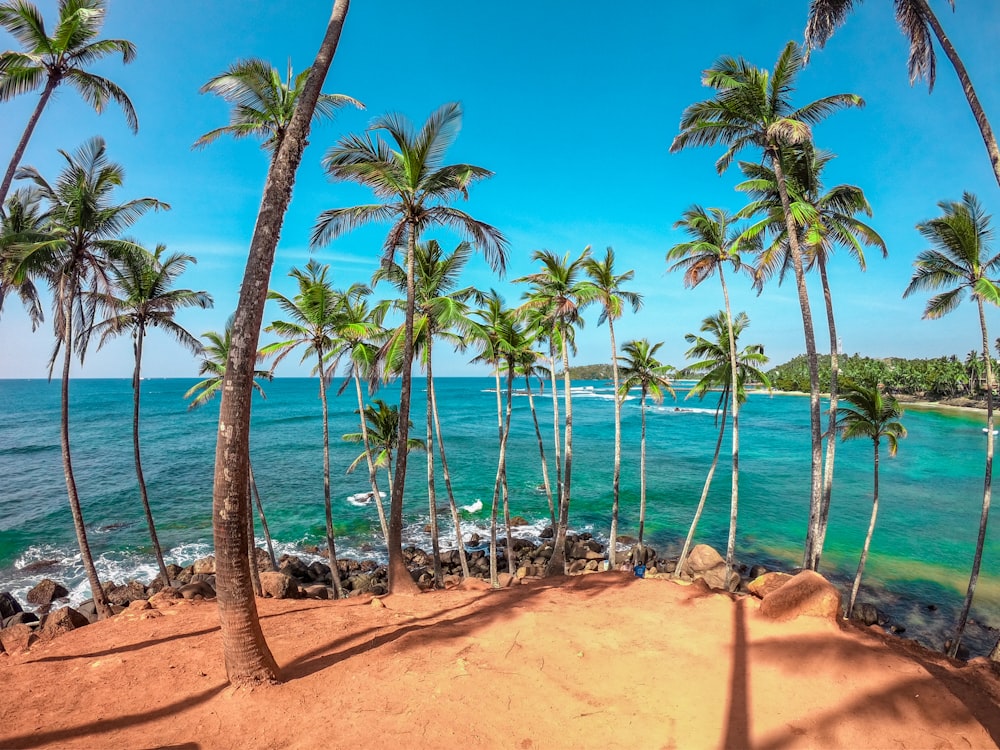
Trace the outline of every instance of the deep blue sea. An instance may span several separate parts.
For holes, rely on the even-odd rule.
[[[938,648],[951,630],[967,584],[981,509],[985,444],[982,413],[910,408],[902,418],[908,432],[896,458],[881,457],[880,513],[860,599],[874,601],[919,640]],[[20,597],[44,575],[64,581],[77,602],[90,595],[78,557],[61,464],[59,442],[59,383],[39,380],[0,380],[0,588]],[[91,543],[103,580],[150,579],[156,574],[134,476],[131,435],[131,384],[129,380],[74,380],[71,385],[71,437],[75,472]],[[798,566],[807,522],[809,490],[808,399],[802,396],[753,393],[741,413],[741,486],[737,556],[743,562]],[[158,530],[168,562],[184,565],[211,552],[211,494],[218,401],[190,412],[182,395],[196,380],[150,379],[142,381],[144,469]],[[251,458],[279,554],[323,542],[322,430],[317,380],[277,379],[265,386],[267,398],[254,400]],[[699,497],[715,444],[714,398],[684,400],[681,389],[678,400],[648,407],[648,540],[665,554],[678,554]],[[464,514],[463,532],[486,532],[497,457],[496,397],[492,377],[439,379],[436,388],[457,503],[484,509]],[[595,381],[574,383],[574,464],[570,526],[606,540],[610,516],[613,451],[613,399],[610,384]],[[839,444],[830,526],[821,571],[846,588],[854,573],[871,510],[872,443],[860,440]],[[375,507],[350,504],[348,497],[368,489],[365,464],[351,475],[345,470],[359,454],[359,445],[341,442],[341,434],[359,431],[353,385],[330,402],[335,525],[341,557],[384,557]],[[533,522],[519,533],[535,536],[548,522],[537,445],[525,395],[515,395],[508,470],[512,512]],[[974,654],[990,650],[1000,628],[1000,534],[992,524],[966,643]],[[636,397],[625,404],[623,414],[622,534],[635,534],[638,519],[640,407]],[[729,510],[728,437],[697,538],[724,550]],[[405,542],[430,547],[424,528],[429,516],[424,455],[412,454],[407,485]],[[548,391],[536,400],[553,481],[551,399]],[[412,417],[415,437],[424,437],[424,382],[416,377]],[[58,560],[55,571],[27,576],[20,569],[39,560]],[[376,395],[391,403],[399,396],[393,384]],[[443,520],[446,547],[452,525]],[[438,504],[446,502],[439,478]]]

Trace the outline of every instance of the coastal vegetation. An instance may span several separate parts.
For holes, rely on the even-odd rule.
[[[296,77],[255,58],[239,61],[201,87],[230,105],[229,124],[206,132],[193,145],[201,148],[224,136],[259,138],[269,164],[236,309],[224,332],[205,334],[205,346],[172,320],[177,308],[211,305],[210,293],[172,288],[193,255],[148,250],[124,234],[144,213],[169,207],[153,197],[116,202],[125,177],[99,137],[62,156],[67,166],[51,183],[35,167],[18,167],[37,119],[56,86],[66,79],[99,111],[109,98],[119,103],[133,129],[136,115],[121,88],[79,67],[115,51],[128,63],[135,51],[127,40],[93,41],[104,18],[100,0],[63,0],[55,38],[47,37],[35,7],[18,0],[0,4],[0,23],[31,51],[0,56],[0,101],[45,85],[0,189],[1,203],[14,176],[30,185],[9,196],[0,229],[0,305],[11,292],[21,298],[36,326],[43,316],[38,288],[49,287],[56,340],[49,376],[62,353],[60,432],[63,468],[80,551],[99,617],[111,613],[89,546],[70,456],[70,359],[83,361],[92,333],[103,341],[127,332],[134,338],[134,451],[138,489],[163,585],[172,579],[157,538],[140,459],[139,402],[143,341],[149,326],[161,327],[202,359],[203,380],[186,393],[194,407],[221,393],[213,492],[215,568],[227,676],[236,684],[274,683],[282,678],[260,627],[254,595],[260,595],[251,504],[255,496],[273,562],[275,558],[249,458],[251,395],[291,351],[300,349],[318,381],[322,425],[325,552],[333,596],[346,595],[337,554],[330,451],[330,387],[339,367],[355,389],[360,431],[342,435],[362,448],[351,469],[365,462],[388,558],[388,593],[418,593],[403,547],[409,453],[424,449],[433,586],[446,585],[437,504],[438,457],[463,577],[471,576],[435,390],[435,346],[448,346],[491,368],[496,390],[497,460],[490,510],[489,578],[500,588],[502,556],[512,577],[516,562],[509,473],[515,383],[523,376],[537,442],[553,535],[544,573],[563,576],[573,555],[574,379],[611,380],[614,444],[606,520],[609,566],[616,566],[621,534],[622,406],[637,390],[641,423],[637,541],[643,555],[647,506],[647,407],[660,402],[680,374],[696,378],[691,397],[718,391],[718,436],[710,468],[676,569],[682,573],[711,487],[727,425],[731,436],[730,507],[723,587],[737,589],[741,408],[750,385],[809,393],[810,493],[802,567],[819,569],[830,516],[837,437],[871,437],[875,448],[872,516],[846,614],[852,614],[876,521],[880,439],[893,452],[903,434],[895,394],[924,398],[985,397],[987,420],[983,503],[970,581],[949,654],[957,654],[979,577],[991,498],[994,369],[983,304],[1000,305],[1000,256],[992,255],[990,218],[974,195],[938,204],[943,214],[916,227],[927,243],[904,295],[934,291],[923,316],[934,319],[953,310],[967,293],[977,303],[982,347],[965,359],[908,360],[841,357],[827,267],[835,247],[844,247],[864,271],[866,247],[886,255],[886,242],[867,222],[873,211],[861,187],[823,185],[822,174],[834,155],[815,147],[812,128],[838,110],[865,105],[855,93],[828,95],[804,105],[792,104],[806,50],[790,41],[769,70],[740,58],[722,57],[703,74],[714,96],[684,109],[670,152],[697,146],[724,146],[714,168],[722,174],[747,149],[764,161],[738,163],[745,178],[736,191],[750,201],[739,212],[693,203],[675,224],[688,238],[666,251],[663,270],[681,270],[683,286],[694,287],[717,274],[724,307],[688,336],[687,363],[680,369],[656,358],[663,343],[634,338],[618,347],[615,325],[628,311],[639,315],[643,296],[628,288],[635,276],[613,252],[532,250],[535,271],[513,280],[523,292],[517,304],[463,281],[467,261],[477,252],[502,276],[512,249],[501,229],[456,206],[493,173],[487,167],[445,160],[462,124],[462,105],[446,102],[418,126],[399,113],[379,115],[364,132],[342,135],[320,160],[328,178],[370,190],[374,202],[322,210],[310,232],[316,250],[366,225],[387,225],[377,270],[367,284],[354,278],[343,290],[334,286],[331,266],[314,260],[289,272],[299,291],[291,297],[269,288],[275,252],[312,123],[360,101],[322,91],[349,8],[349,0],[336,0],[314,63]],[[760,292],[790,270],[795,281],[806,354],[765,373],[764,346],[741,342],[751,318],[730,308],[730,286],[740,280]],[[610,365],[573,366],[577,333],[588,318],[609,327]],[[555,480],[552,485],[531,387],[532,378],[551,391]],[[830,355],[818,353],[805,274],[820,276],[830,337]],[[822,45],[852,3],[814,2],[807,37]],[[425,370],[424,440],[411,436],[414,360]],[[275,301],[284,317],[262,329],[279,340],[260,346],[265,302]],[[910,69],[933,83],[933,59],[924,47]],[[909,0],[942,41],[944,37],[923,0]],[[398,404],[375,397],[380,386],[399,381]],[[385,468],[390,510],[385,514],[376,473]],[[436,233],[458,235],[459,243],[447,253]],[[374,298],[383,281],[399,298]],[[829,394],[826,430],[820,409],[823,393]],[[906,30],[916,44],[922,33],[919,24]]]

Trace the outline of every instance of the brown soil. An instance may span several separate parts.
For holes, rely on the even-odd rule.
[[[454,590],[411,597],[359,598],[336,602],[305,600],[259,600],[263,628],[286,682],[277,686],[238,690],[227,685],[215,604],[183,602],[159,611],[132,612],[33,646],[27,654],[0,657],[0,748],[440,748],[993,748],[1000,742],[1000,682],[992,665],[983,661],[962,666],[905,641],[811,617],[778,624],[760,616],[756,600],[709,594],[704,588],[608,573],[530,583],[495,592],[474,581]]]

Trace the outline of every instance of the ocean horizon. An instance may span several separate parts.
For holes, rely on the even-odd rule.
[[[981,509],[984,461],[983,413],[904,406],[907,432],[896,457],[880,456],[880,512],[859,601],[871,601],[924,644],[939,649],[952,630],[967,586]],[[0,379],[0,587],[21,599],[42,576],[61,581],[75,604],[89,597],[70,516],[59,448],[59,382]],[[151,580],[157,573],[139,500],[132,453],[131,379],[72,379],[70,423],[73,462],[89,538],[102,580]],[[809,502],[808,397],[754,391],[741,412],[739,563],[790,569],[800,564]],[[212,552],[211,504],[218,399],[190,412],[182,395],[198,378],[152,378],[141,381],[143,465],[157,529],[167,562],[185,565]],[[324,544],[321,411],[315,378],[277,378],[263,385],[267,398],[254,397],[250,456],[277,551],[311,559],[305,548]],[[680,381],[677,399],[647,405],[647,540],[663,558],[678,554],[700,495],[717,437],[716,395],[687,399]],[[494,377],[436,378],[439,409],[457,504],[482,510],[462,512],[462,534],[487,536],[498,445]],[[610,521],[613,448],[613,390],[606,381],[574,381],[574,464],[570,528],[606,542]],[[339,378],[330,390],[331,480],[339,557],[385,560],[385,549],[374,506],[351,503],[350,498],[369,489],[366,468],[346,472],[361,450],[340,436],[359,429],[353,383],[338,397]],[[845,591],[853,578],[871,511],[872,441],[839,443],[829,530],[820,571]],[[511,512],[529,521],[514,534],[535,540],[549,522],[536,439],[522,380],[516,382],[508,460]],[[1000,622],[1000,536],[990,528],[966,643],[973,654],[987,653],[997,639]],[[635,536],[638,524],[640,407],[637,393],[624,404],[620,534]],[[416,451],[410,456],[404,512],[404,543],[430,549],[425,457]],[[730,464],[728,435],[696,539],[724,551],[729,516]],[[555,478],[551,393],[538,393],[532,384],[552,482]],[[423,378],[415,376],[411,435],[424,438],[425,395]],[[442,546],[456,546],[450,516],[441,516]],[[391,403],[398,399],[398,384],[389,384],[374,395]],[[447,503],[438,459],[438,507]],[[29,571],[39,561],[55,561],[45,573]]]

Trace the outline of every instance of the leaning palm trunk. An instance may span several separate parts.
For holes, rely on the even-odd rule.
[[[620,504],[621,445],[621,412],[622,400],[619,394],[619,373],[617,357],[617,349],[613,324],[613,316],[608,315],[607,320],[609,328],[613,382],[614,404],[614,421],[615,437],[613,479],[613,496],[611,526],[609,534],[608,551],[609,565],[613,570],[616,566],[617,538]]]
[[[169,585],[169,575],[166,568],[161,548],[156,532],[141,464],[140,441],[140,403],[141,381],[140,376],[144,331],[141,327],[137,330],[134,347],[135,363],[133,378],[133,437],[134,459],[141,500],[149,531],[151,541],[156,559],[164,585]]]
[[[426,401],[426,444],[427,466],[427,484],[430,519],[430,530],[432,546],[433,569],[435,586],[440,588],[444,586],[437,516],[434,453],[434,433],[433,406],[430,396],[431,384],[433,380],[431,358],[432,336],[428,336],[427,346],[426,381],[427,396]]]
[[[556,373],[556,359],[554,349],[550,349],[550,383],[552,396],[553,410],[554,454],[556,469],[556,503],[557,507],[555,517],[553,521],[553,533],[557,529],[559,511],[561,507],[563,488],[562,473],[561,440],[559,427],[560,419],[560,414]]]
[[[319,376],[320,399],[322,404],[323,436],[323,460],[324,504],[328,560],[330,568],[331,581],[335,598],[339,599],[343,597],[343,591],[339,573],[339,567],[336,554],[335,537],[333,524],[330,479],[329,422],[328,403],[326,385],[326,374],[323,361],[323,353],[321,349],[317,349],[317,365]]]
[[[64,312],[64,359],[61,386],[61,446],[63,466],[71,511],[81,555],[81,559],[90,584],[98,618],[105,619],[112,615],[94,563],[87,536],[72,466],[69,429],[69,381],[73,334],[72,325],[73,299],[71,295]]]
[[[443,436],[441,428],[436,398],[436,391],[432,377],[428,382],[428,399],[431,405],[442,469],[450,510],[455,531],[456,545],[459,557],[463,578],[469,578],[470,574],[461,526],[461,522],[451,483],[450,472],[448,467]],[[428,358],[428,367],[430,367],[430,358]]]
[[[544,490],[547,498],[551,522],[554,528],[556,523],[555,508],[553,501],[553,496],[548,474],[547,463],[544,450],[544,446],[535,408],[533,394],[530,383],[530,377],[526,375],[525,380],[529,406],[533,422],[539,449]]]
[[[640,454],[640,504],[638,534],[638,546],[641,551],[643,548],[645,519],[646,511],[646,398],[647,392],[644,384],[642,391],[641,398],[641,431]]]
[[[874,442],[874,453],[873,506],[869,525],[860,558],[858,567],[845,613],[845,619],[849,619],[853,613],[869,551],[871,541],[877,518],[879,494],[879,442],[876,438]]]
[[[369,481],[376,506],[384,539],[389,540],[388,527],[380,492],[378,487],[376,467],[372,456],[365,415],[363,395],[361,385],[359,366],[354,362],[353,373],[356,389],[360,419],[362,439],[369,472]],[[390,478],[389,487],[393,484]]]
[[[515,563],[511,523],[508,479],[506,471],[506,457],[505,459],[502,480],[503,504],[506,540],[508,573],[513,574],[515,570]],[[509,364],[507,378],[507,389],[505,427],[505,441],[509,435],[511,422],[513,385],[515,372],[513,360]]]
[[[23,157],[24,153],[42,112],[58,83],[57,79],[50,77],[28,122],[9,164],[0,187],[0,215],[2,215],[4,205],[18,165]]]
[[[1000,185],[1000,149],[984,110],[979,100],[965,66],[937,18],[925,0],[915,0],[921,8],[921,12],[931,26],[941,46],[956,72],[982,136],[998,185]]]
[[[497,526],[499,507],[502,487],[505,473],[507,440],[509,433],[509,409],[506,425],[501,422],[501,428],[498,464],[491,507],[490,558],[490,569],[491,583],[494,588],[499,587],[497,556]],[[509,516],[508,518],[508,550],[509,548]],[[511,398],[508,394],[508,404]]]
[[[561,338],[561,346],[563,366],[565,422],[564,451],[564,466],[560,493],[559,514],[554,543],[553,552],[546,570],[546,575],[565,574],[565,552],[571,489],[572,455],[572,422],[571,379],[569,371],[568,350],[565,333]]]
[[[264,511],[260,494],[253,472],[252,465],[248,462],[248,471],[250,483],[250,487],[258,512],[271,564],[273,570],[277,570],[278,566],[269,529]]]
[[[986,430],[987,444],[983,500],[977,542],[972,569],[966,595],[953,638],[948,649],[948,655],[952,657],[956,656],[965,630],[978,579],[985,542],[991,498],[992,465],[995,445],[994,428],[993,396],[994,382],[991,357],[989,351],[988,337],[982,298],[977,297],[977,301],[981,326],[984,357],[986,365],[987,391],[987,426]]]
[[[817,258],[824,295],[830,338],[831,365],[828,426],[827,435],[827,447],[823,483],[823,495],[819,523],[819,531],[816,544],[816,556],[820,559],[824,547],[831,503],[836,445],[836,417],[838,404],[839,376],[839,351],[835,320],[829,283],[823,253],[818,253]]]
[[[396,466],[392,486],[390,507],[388,553],[389,593],[417,594],[419,590],[403,560],[402,547],[403,504],[408,456],[410,409],[412,390],[412,367],[414,347],[415,279],[416,223],[410,220],[407,227],[406,270],[406,303],[404,327],[404,342],[402,360]]]
[[[739,373],[738,369],[735,336],[728,292],[724,278],[723,269],[720,264],[718,271],[723,292],[727,319],[727,330],[729,346],[730,372],[731,377],[729,386],[732,396],[732,456],[730,520],[727,544],[725,586],[728,591],[735,564],[735,546],[738,516],[739,460]]]
[[[223,381],[213,487],[213,531],[216,560],[218,607],[227,676],[231,682],[241,685],[277,682],[280,671],[268,648],[261,629],[252,590],[246,551],[247,544],[248,478],[250,411],[259,334],[276,246],[320,90],[335,53],[350,0],[335,0],[328,26],[286,134],[277,149],[268,172],[232,327],[232,341]]]
[[[811,485],[809,519],[803,559],[803,568],[817,570],[819,563],[819,555],[817,547],[822,499],[822,442],[818,366],[813,325],[804,272],[802,255],[791,209],[784,172],[781,163],[781,149],[777,146],[769,146],[767,152],[773,167],[782,207],[793,265],[803,325],[810,382]]]
[[[718,462],[725,431],[727,411],[729,402],[724,396],[719,434],[716,444],[711,464],[695,514],[675,569],[675,575],[681,575],[689,553],[694,536],[704,508]]]

